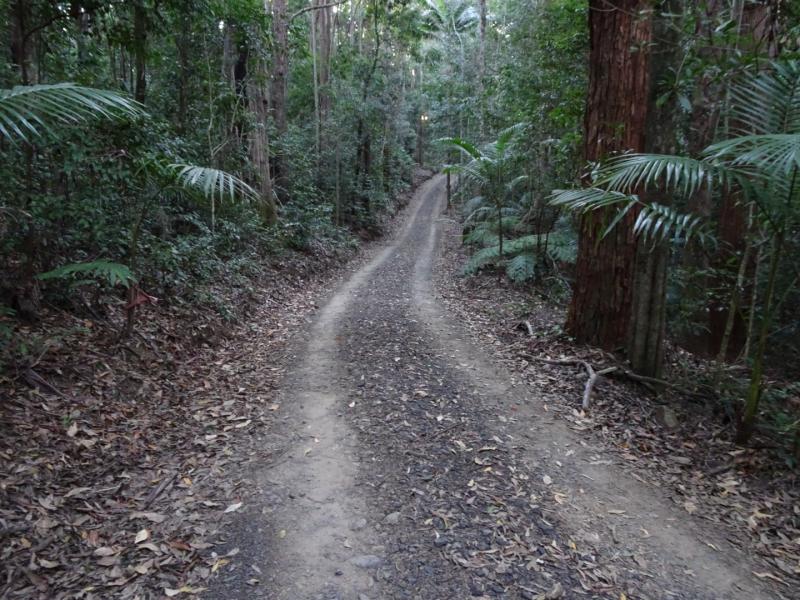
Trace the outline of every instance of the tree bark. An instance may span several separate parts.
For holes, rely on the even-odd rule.
[[[272,50],[271,103],[271,109],[278,138],[285,136],[288,130],[287,113],[287,88],[289,61],[288,29],[289,23],[287,0],[272,0]],[[273,174],[278,193],[283,197],[286,192],[288,175],[285,158],[281,153],[277,151],[273,165]]]
[[[249,135],[249,153],[257,184],[256,186],[260,193],[259,213],[264,224],[269,226],[277,223],[277,212],[272,183],[269,158],[270,153],[269,138],[268,99],[262,82],[249,77],[248,82],[248,95],[249,107],[255,118],[255,126]],[[260,67],[265,71],[263,64],[259,63]]]
[[[589,87],[584,126],[585,131],[584,154],[587,161],[594,162],[620,151],[644,152],[650,87],[649,53],[652,34],[652,16],[648,0],[590,0],[589,23],[590,38]],[[586,343],[612,350],[624,346],[632,316],[633,292],[637,244],[631,227],[637,215],[633,211],[604,239],[602,233],[610,214],[596,211],[581,218],[579,249],[576,267],[576,281],[565,329],[580,343]]]
[[[632,300],[633,308],[628,333],[627,354],[633,370],[637,374],[660,379],[662,374],[666,320],[666,297],[667,267],[670,255],[669,242],[641,239],[637,247]],[[650,81],[645,149],[648,153],[663,154],[675,154],[677,150],[678,111],[673,95],[668,102],[658,102],[670,90],[662,90],[658,83],[679,67],[681,48],[679,34],[682,24],[673,22],[681,12],[681,0],[664,0],[657,5],[657,11],[652,20],[653,38],[659,41],[658,46],[652,50],[649,63]],[[663,205],[670,205],[670,196],[666,194],[655,194],[650,192],[647,199]]]
[[[31,3],[26,0],[16,0],[12,6],[9,17],[9,25],[10,29],[9,36],[12,65],[16,68],[21,85],[28,85],[36,82],[32,79],[33,59],[29,31],[31,24]]]
[[[487,11],[486,0],[479,0],[479,58],[478,89],[479,109],[478,113],[480,138],[483,139],[485,129],[484,125],[485,115],[484,82],[486,70],[486,39]]]
[[[147,33],[147,22],[146,9],[142,1],[136,1],[133,8],[134,16],[134,28],[133,37],[135,60],[135,81],[134,96],[137,101],[141,103],[145,102],[147,85],[146,78]]]

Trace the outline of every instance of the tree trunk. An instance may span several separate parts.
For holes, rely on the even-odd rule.
[[[19,80],[22,85],[29,85],[35,83],[31,74],[36,72],[33,63],[32,48],[30,41],[29,28],[31,24],[31,3],[26,0],[16,0],[13,4],[9,20],[10,33],[9,37],[12,63],[18,74]]]
[[[255,118],[255,125],[249,136],[249,153],[257,184],[256,187],[260,193],[259,213],[263,224],[270,226],[277,222],[277,213],[271,177],[269,157],[269,121],[268,100],[264,87],[265,81],[261,81],[250,78],[248,82],[248,95],[249,107]],[[263,64],[259,61],[259,65],[264,72]]]
[[[633,307],[628,334],[627,355],[635,373],[660,379],[662,373],[666,319],[666,279],[670,250],[668,242],[640,239],[637,249],[632,301]],[[679,33],[681,24],[674,21],[681,12],[681,0],[665,0],[660,3],[652,21],[653,38],[659,40],[658,46],[652,50],[649,63],[650,81],[645,149],[648,153],[673,154],[677,152],[678,111],[674,100],[667,102],[658,102],[669,90],[662,89],[658,84],[679,68],[681,47]],[[670,195],[649,193],[647,199],[663,205],[670,205]]]
[[[192,24],[190,12],[191,10],[191,5],[188,1],[184,6],[179,17],[180,21],[180,31],[176,39],[176,47],[179,64],[179,80],[177,126],[178,130],[181,134],[185,134],[187,125],[189,102],[189,90],[191,39],[191,28]]]
[[[484,135],[485,106],[484,89],[484,82],[486,70],[486,39],[487,11],[486,0],[479,0],[479,41],[478,92],[479,108],[478,112],[479,124],[479,136],[482,142]]]
[[[289,60],[288,27],[289,28],[287,0],[272,0],[272,45],[271,108],[278,138],[285,136],[288,130],[287,115],[287,87]],[[288,176],[285,158],[277,151],[273,165],[273,174],[278,193],[281,197],[285,196]]]
[[[326,6],[313,11],[316,23],[318,62],[319,112],[319,118],[323,126],[331,109],[332,100],[330,90],[330,67],[333,50],[333,29],[334,23],[332,7]],[[318,6],[323,6],[330,3],[329,0],[315,0]]]
[[[134,96],[137,101],[141,103],[145,103],[146,91],[146,66],[147,44],[147,22],[146,9],[142,1],[137,1],[134,5],[133,9],[134,13],[134,28],[133,37],[135,60],[135,81]]]
[[[766,349],[774,314],[774,295],[784,240],[784,231],[779,231],[774,236],[766,291],[764,301],[764,309],[765,313],[760,327],[758,340],[754,355],[750,382],[743,412],[737,430],[736,441],[741,444],[746,443],[754,432],[761,397],[763,389],[762,384]]]
[[[590,38],[589,87],[584,125],[585,129],[584,153],[587,161],[595,162],[619,151],[644,151],[650,88],[649,49],[652,33],[650,3],[646,0],[590,0],[589,23]],[[606,237],[602,238],[603,224],[608,222],[609,215],[597,211],[581,217],[579,249],[576,267],[576,281],[565,328],[579,343],[587,343],[611,350],[624,346],[632,316],[633,292],[637,245],[631,226],[637,216],[633,211]]]

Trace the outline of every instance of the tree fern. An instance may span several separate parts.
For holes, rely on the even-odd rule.
[[[510,259],[506,267],[507,273],[509,268],[514,272],[514,277],[509,276],[516,281],[522,281],[521,277],[523,264],[521,258],[512,268],[511,264],[520,256],[526,256],[535,262],[540,259],[537,255],[537,251],[543,251],[547,247],[547,252],[555,261],[570,263],[575,261],[577,253],[577,240],[567,232],[557,232],[547,234],[530,234],[506,241],[503,246],[503,251],[501,256],[499,244],[492,245],[478,250],[471,258],[464,269],[464,274],[471,275],[488,266],[498,266]],[[535,269],[530,269],[531,279],[535,274]]]

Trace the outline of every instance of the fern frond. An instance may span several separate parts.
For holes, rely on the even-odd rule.
[[[82,274],[91,276],[95,278],[105,280],[110,286],[114,286],[118,284],[128,287],[136,280],[129,268],[125,265],[103,260],[93,262],[69,264],[38,275],[37,279],[41,280],[58,279],[68,278],[74,275]]]
[[[534,279],[536,272],[536,256],[530,253],[523,253],[513,258],[506,266],[506,273],[509,278],[516,283],[520,283]]]

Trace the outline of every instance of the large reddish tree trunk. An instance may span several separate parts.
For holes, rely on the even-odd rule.
[[[585,159],[594,162],[620,151],[644,152],[650,85],[649,55],[652,32],[652,14],[648,0],[590,0],[589,23],[590,38],[589,87],[585,118]],[[608,224],[609,215],[596,212],[581,217],[579,249],[576,268],[576,282],[565,329],[581,343],[587,343],[608,349],[615,349],[625,345],[632,310],[634,273],[637,244],[631,228],[636,216],[633,211],[607,236],[601,239],[604,223]]]

